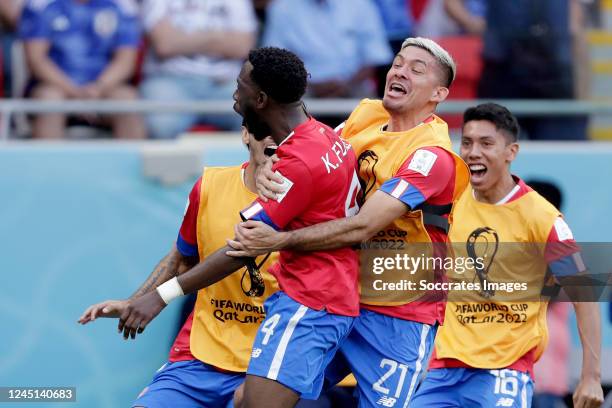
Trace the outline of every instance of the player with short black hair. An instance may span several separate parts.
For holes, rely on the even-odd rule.
[[[244,219],[261,221],[276,229],[290,230],[352,215],[359,209],[355,201],[360,188],[355,170],[356,159],[350,145],[341,139],[333,130],[308,115],[300,99],[303,87],[292,89],[288,83],[305,84],[306,72],[300,60],[288,50],[265,48],[251,52],[250,60],[245,62],[238,77],[234,108],[245,120],[247,128],[259,140],[269,135],[278,145],[276,154],[283,159],[273,167],[285,185],[282,194],[273,201],[256,200],[240,213]],[[244,407],[293,407],[299,398],[316,399],[322,388],[325,369],[350,331],[359,312],[358,275],[358,260],[354,249],[345,246],[337,249],[306,252],[288,250],[280,252],[279,262],[268,270],[277,280],[281,289],[265,302],[266,318],[261,325],[254,342],[244,388]],[[192,269],[160,286],[153,292],[132,301],[121,316],[119,328],[126,337],[142,330],[174,298],[211,285],[248,263],[251,258],[234,258],[225,254],[231,247],[225,246],[212,253]],[[276,77],[290,89],[278,89],[273,83]],[[266,64],[278,64],[285,69],[272,69]],[[325,159],[334,161],[333,168],[326,165]]]
[[[481,286],[479,290],[450,293],[445,315],[445,323],[438,331],[428,373],[413,399],[414,406],[431,408],[446,407],[530,407],[533,391],[533,367],[546,346],[548,335],[546,321],[547,297],[540,297],[543,287],[550,279],[563,284],[565,279],[577,276],[586,269],[578,246],[569,227],[561,214],[554,206],[510,172],[510,166],[518,152],[518,143],[508,141],[509,135],[516,130],[516,119],[504,106],[490,103],[467,109],[463,125],[460,152],[472,172],[471,187],[465,190],[454,207],[451,215],[455,221],[449,233],[455,256],[465,258],[486,257],[487,267],[469,272],[448,270],[447,275],[450,281],[476,281]],[[575,295],[573,299],[583,351],[581,379],[574,393],[574,407],[598,408],[604,399],[600,381],[600,359],[601,339],[599,309],[596,303],[589,303]],[[490,283],[524,284],[524,292],[494,291],[485,287]]]
[[[484,103],[467,109],[464,113],[463,118],[463,123],[465,124],[471,121],[485,120],[494,124],[497,130],[499,130],[508,137],[510,143],[514,143],[518,141],[520,127],[516,118],[506,107],[495,103]]]
[[[286,52],[285,50],[273,47],[263,47],[249,52],[248,59],[253,68],[250,75],[252,80],[268,95],[279,103],[290,103],[299,101],[306,92],[307,82],[307,72],[301,60],[294,54]]]

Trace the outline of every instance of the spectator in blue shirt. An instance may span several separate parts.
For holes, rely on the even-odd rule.
[[[26,61],[32,77],[31,97],[44,100],[85,99],[137,99],[137,89],[128,84],[135,71],[140,35],[137,17],[137,6],[130,0],[29,0],[23,11],[19,27],[19,34],[24,43]],[[62,114],[42,114],[35,117],[32,132],[34,138],[62,138],[65,133],[66,117]],[[145,127],[139,115],[131,114],[119,114],[110,116],[114,136],[128,138],[145,138]]]
[[[310,75],[309,86],[309,95],[316,97],[359,97],[375,95],[375,88],[372,80],[375,66],[388,64],[393,56],[387,40],[380,14],[371,0],[287,0],[274,0],[268,7],[266,25],[263,37],[263,45],[282,47],[293,51],[303,60]]]

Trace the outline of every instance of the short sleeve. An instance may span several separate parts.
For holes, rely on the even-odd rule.
[[[280,194],[277,200],[268,200],[268,203],[258,199],[240,213],[244,219],[263,221],[277,230],[284,229],[287,224],[302,213],[308,206],[311,200],[312,188],[312,178],[308,169],[304,163],[298,159],[294,158],[282,158],[273,168],[283,179],[284,193]]]
[[[558,217],[555,221],[550,231],[545,248],[545,258],[553,275],[558,278],[575,275],[586,270],[586,267],[581,255],[580,248],[574,239],[571,229],[562,217]]]
[[[179,232],[176,245],[178,250],[183,256],[190,257],[198,256],[197,233],[197,220],[199,209],[200,200],[201,178],[199,178],[194,185],[189,195],[182,223]]]
[[[115,41],[115,48],[125,47],[138,48],[140,41],[140,24],[136,7],[132,0],[122,0],[118,2],[120,11],[119,23]]]
[[[440,198],[437,203],[446,203],[451,201],[454,188],[455,170],[455,165],[453,157],[443,149],[438,147],[420,148],[407,158],[396,173],[380,187],[380,190],[398,199],[412,209],[435,198]]]
[[[22,12],[18,28],[19,38],[23,40],[44,39],[50,40],[52,31],[51,30],[51,11],[47,4],[30,0],[26,4]]]

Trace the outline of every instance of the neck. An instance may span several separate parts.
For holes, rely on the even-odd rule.
[[[255,181],[256,173],[259,167],[259,166],[256,162],[253,157],[250,157],[248,166],[244,170],[244,183],[248,190],[254,193],[257,193],[257,190]]]
[[[516,183],[508,171],[504,176],[499,179],[492,187],[485,190],[478,190],[474,189],[474,194],[477,201],[493,204],[498,202],[508,194],[516,185]]]
[[[407,131],[417,126],[426,120],[432,115],[434,114],[434,109],[427,107],[421,110],[397,113],[390,112],[390,117],[387,131],[394,132],[398,132]]]
[[[270,126],[272,139],[278,144],[282,143],[287,136],[299,125],[309,120],[309,117],[305,111],[301,101],[295,102],[296,103],[276,107],[270,111],[267,122]]]

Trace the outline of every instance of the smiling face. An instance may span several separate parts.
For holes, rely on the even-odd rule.
[[[490,190],[510,174],[509,165],[515,158],[518,151],[518,144],[511,142],[508,136],[501,130],[497,129],[494,123],[487,120],[473,120],[465,123],[462,132],[460,154],[463,160],[468,164],[471,174],[471,185],[477,192],[485,192]]]
[[[442,69],[434,56],[424,49],[414,46],[407,46],[397,54],[390,69],[387,74],[383,104],[386,110],[393,114],[422,108],[430,103],[434,105],[443,101],[448,94],[448,89],[443,84],[443,76]]]

